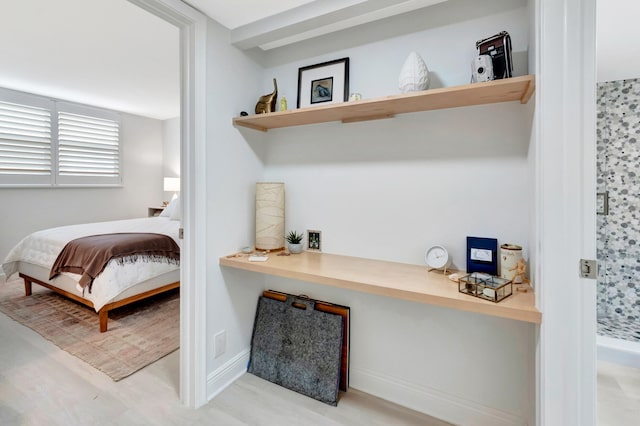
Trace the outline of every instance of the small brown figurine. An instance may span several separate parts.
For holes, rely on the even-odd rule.
[[[516,270],[512,280],[514,284],[528,284],[531,282],[525,277],[526,265],[524,259],[520,258],[514,268],[510,270]],[[528,285],[525,287],[518,287],[516,291],[527,292],[528,290]],[[521,276],[521,283],[516,283],[516,278]]]
[[[277,85],[275,77],[273,80],[274,86],[274,91],[270,94],[264,95],[260,97],[256,105],[255,110],[255,114],[260,114],[272,112],[276,112],[277,90]]]

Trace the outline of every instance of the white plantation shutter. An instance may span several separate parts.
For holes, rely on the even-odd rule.
[[[51,143],[51,113],[49,109],[36,106],[25,105],[11,102],[0,101],[0,184],[50,184],[52,172]]]
[[[117,121],[62,111],[58,111],[58,172],[60,183],[68,183],[68,181],[75,181],[80,184],[83,179],[87,183],[119,183],[120,169],[119,125]]]
[[[63,101],[58,101],[41,96],[0,88],[0,186],[116,186],[122,184],[121,167],[120,124],[120,114],[111,111]]]

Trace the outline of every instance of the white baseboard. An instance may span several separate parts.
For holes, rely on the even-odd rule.
[[[489,407],[424,386],[418,386],[393,377],[387,376],[369,370],[350,367],[350,386],[362,391],[409,408],[458,425],[483,426],[502,426],[527,425],[527,421],[519,416]]]
[[[522,417],[486,406],[425,386],[420,386],[392,377],[368,370],[351,367],[349,377],[351,387],[409,408],[458,425],[471,426],[526,426],[527,422]],[[246,349],[207,376],[207,399],[211,400],[230,385],[247,371],[247,366],[250,356],[250,350]]]
[[[246,349],[227,362],[219,368],[208,375],[207,380],[207,398],[209,401],[219,394],[247,371],[247,365],[250,358],[250,350]]]
[[[628,366],[636,368],[640,368],[640,343],[598,335],[596,336],[597,348],[597,354],[598,360],[605,361]]]

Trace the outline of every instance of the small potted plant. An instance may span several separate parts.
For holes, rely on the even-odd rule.
[[[299,234],[295,231],[290,231],[285,238],[288,243],[289,253],[296,254],[301,253],[302,249],[302,243],[303,235]]]

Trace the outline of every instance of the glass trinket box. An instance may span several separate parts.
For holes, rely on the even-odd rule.
[[[459,279],[459,292],[497,303],[509,296],[513,294],[513,285],[512,280],[505,279],[487,274],[478,272],[474,272]]]

